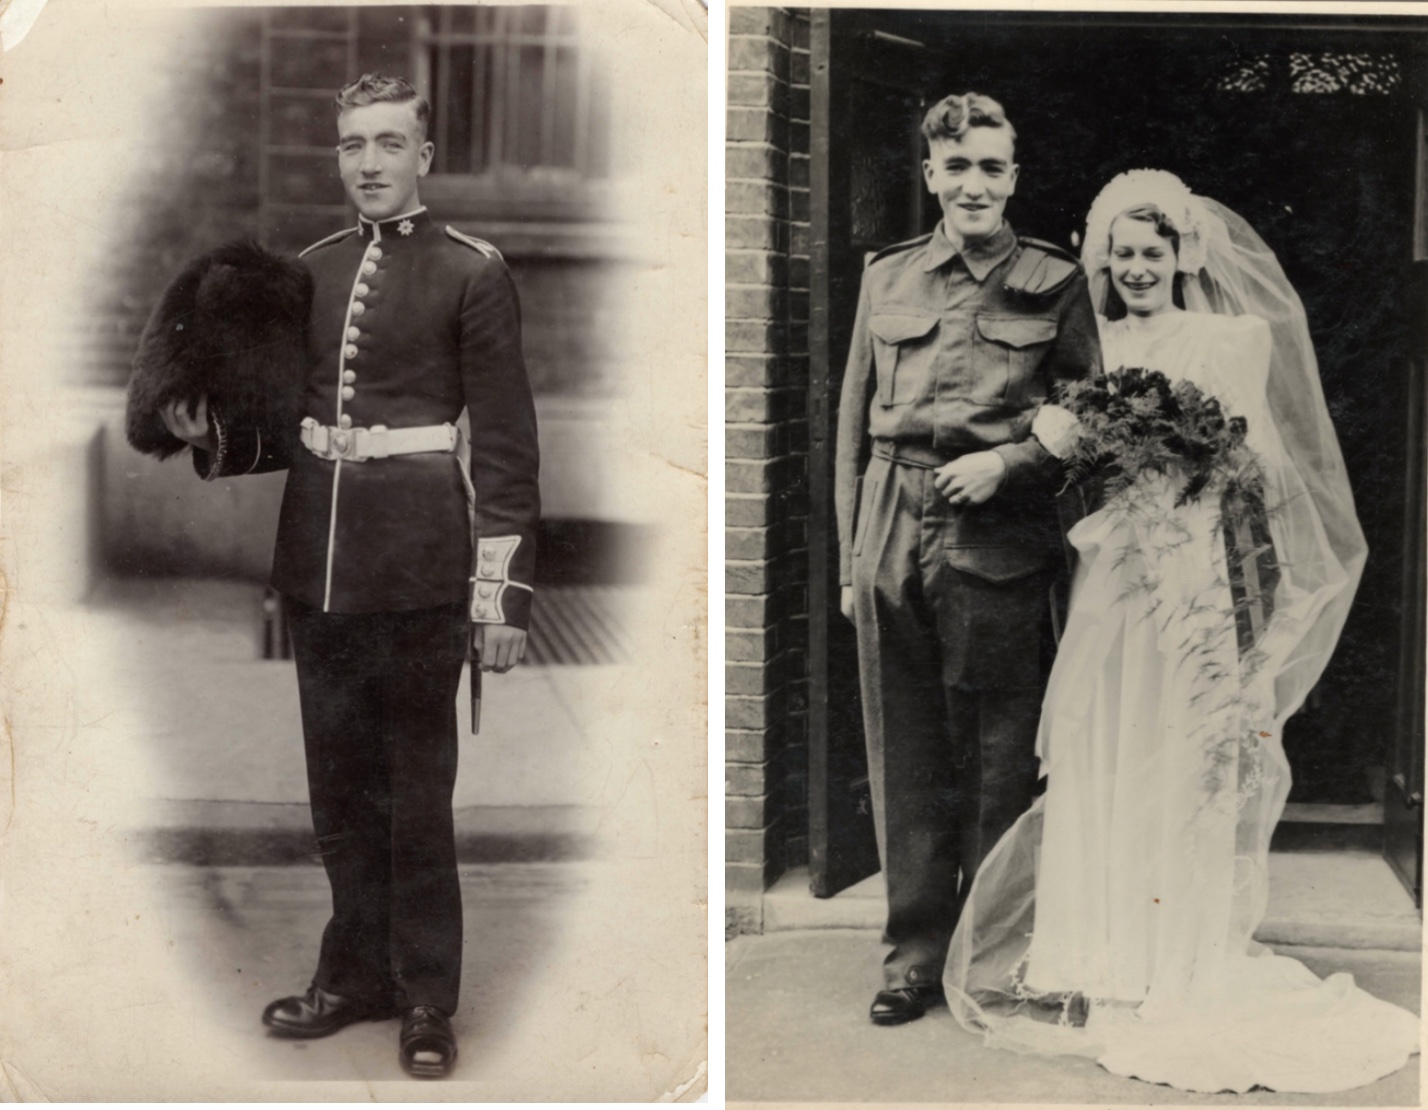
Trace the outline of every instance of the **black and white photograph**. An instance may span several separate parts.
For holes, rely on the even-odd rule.
[[[3,161],[4,723],[3,1099],[28,1101],[696,1101],[708,1088],[707,1019],[707,12],[698,4],[162,6],[51,0],[10,21],[0,62]]]
[[[981,8],[729,8],[725,144],[726,1040],[728,1102],[1420,1105],[1424,702],[1425,300],[1428,289],[1428,18],[1422,6],[1138,4]]]

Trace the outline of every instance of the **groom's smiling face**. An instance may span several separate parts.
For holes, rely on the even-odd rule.
[[[1007,200],[1015,193],[1018,169],[1014,162],[1014,143],[1006,127],[970,126],[960,138],[940,138],[929,141],[929,158],[922,163],[928,191],[938,197],[950,238],[972,241],[988,237],[1000,229]]]

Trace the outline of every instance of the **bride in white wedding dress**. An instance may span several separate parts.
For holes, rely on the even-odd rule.
[[[1112,1072],[1194,1091],[1330,1092],[1368,1083],[1400,1068],[1418,1048],[1418,1018],[1361,991],[1345,973],[1321,981],[1299,961],[1274,954],[1252,939],[1266,909],[1269,841],[1290,787],[1281,733],[1328,663],[1354,595],[1366,552],[1299,299],[1267,246],[1241,218],[1162,171],[1133,171],[1107,184],[1088,217],[1083,259],[1098,313],[1106,369],[1140,367],[1194,383],[1247,425],[1246,444],[1259,457],[1272,559],[1263,559],[1263,525],[1227,546],[1217,487],[1178,507],[1175,475],[1144,475],[1069,531],[1078,556],[1068,619],[1046,696],[1038,743],[1047,792],[994,849],[978,874],[948,954],[945,984],[953,1015],[994,1045],[1019,1051],[1090,1056]],[[1033,429],[1053,453],[1066,454],[1069,418],[1049,407]]]

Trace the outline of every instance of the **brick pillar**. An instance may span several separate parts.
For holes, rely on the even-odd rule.
[[[758,930],[761,892],[788,867],[806,862],[807,496],[809,25],[807,11],[735,7],[731,9],[727,142],[726,323],[726,886],[731,928]]]

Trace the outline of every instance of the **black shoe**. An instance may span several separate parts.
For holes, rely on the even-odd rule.
[[[904,1024],[924,1017],[929,1005],[944,1000],[945,996],[939,987],[922,987],[907,987],[883,990],[876,995],[870,1011],[870,1018],[874,1024],[890,1026]]]
[[[435,1006],[419,1005],[408,1009],[404,1017],[399,1042],[399,1055],[402,1066],[407,1073],[416,1078],[430,1079],[441,1078],[448,1074],[457,1056],[457,1045],[447,1015]]]
[[[267,1006],[261,1020],[276,1035],[289,1038],[316,1038],[330,1035],[355,1022],[370,1020],[381,1020],[397,1016],[391,1005],[360,1004],[312,985],[304,996],[293,996],[277,1000]]]

